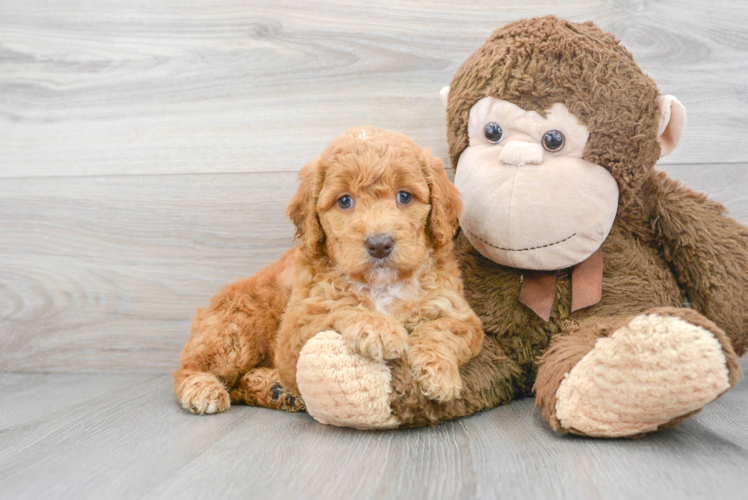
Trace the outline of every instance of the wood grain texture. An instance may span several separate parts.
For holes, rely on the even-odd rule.
[[[665,0],[661,1],[617,0],[454,2],[450,0],[409,2],[340,0],[322,3],[297,0],[248,2],[184,0],[159,1],[89,0],[66,5],[54,0],[4,0],[0,6],[0,177],[175,173],[295,171],[339,133],[350,126],[369,124],[406,133],[446,159],[444,116],[437,94],[464,60],[495,29],[514,19],[552,13],[577,21],[592,20],[618,35],[664,92],[677,95],[689,110],[689,123],[682,145],[665,163],[744,162],[748,154],[748,146],[743,138],[748,107],[748,3],[740,0]]]
[[[284,218],[285,207],[296,188],[295,173],[260,173],[254,174],[73,177],[6,179],[0,185],[0,232],[3,236],[0,260],[0,371],[169,373],[176,366],[196,307],[204,307],[222,285],[253,273],[279,257],[292,243],[292,226]],[[667,166],[669,174],[725,203],[735,218],[748,224],[748,164]]]
[[[295,188],[295,174],[238,174],[230,175],[123,176],[17,179],[0,182],[0,232],[3,236],[0,261],[0,371],[97,371],[168,372],[175,367],[196,307],[204,307],[222,285],[251,274],[280,256],[292,243],[292,226],[284,220],[285,207]]]
[[[365,432],[320,425],[305,414],[292,414],[237,405],[225,414],[199,417],[182,410],[171,395],[171,376],[62,374],[0,374],[0,499],[176,498],[331,499],[358,498],[456,499],[527,498],[582,499],[745,498],[745,472],[748,468],[748,415],[743,410],[748,404],[748,385],[743,383],[677,429],[635,440],[596,440],[554,434],[539,417],[530,399],[432,428],[405,431]]]
[[[196,307],[204,307],[222,285],[253,273],[279,257],[292,243],[292,226],[284,218],[285,207],[296,188],[295,174],[285,173],[124,176],[5,179],[0,185],[0,232],[3,236],[0,258],[0,371],[168,373],[177,366],[179,353],[189,334],[189,325]],[[729,164],[716,166],[700,165],[666,166],[671,175],[725,203],[735,218],[748,224],[748,164]]]

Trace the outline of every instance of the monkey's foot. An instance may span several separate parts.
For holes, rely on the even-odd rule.
[[[348,348],[342,335],[333,331],[326,331],[318,334],[307,342],[301,352],[297,365],[297,383],[308,413],[320,423],[362,429],[388,429],[397,427],[400,423],[391,412],[389,399],[391,392],[391,374],[386,364],[352,353]]]
[[[563,430],[588,436],[609,437],[637,436],[660,429],[673,427],[728,390],[741,377],[735,354],[724,332],[694,311],[671,308],[661,308],[633,318],[628,325],[619,328],[608,337],[597,340],[595,347],[580,360],[565,377],[556,393],[556,415]]]

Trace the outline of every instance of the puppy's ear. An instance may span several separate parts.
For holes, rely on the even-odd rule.
[[[300,171],[299,176],[300,186],[288,205],[286,213],[296,227],[295,238],[299,243],[300,250],[305,253],[314,254],[321,250],[321,246],[324,242],[324,234],[319,221],[316,208],[317,199],[322,182],[322,174],[318,159],[306,164]]]
[[[427,151],[424,156],[424,175],[430,187],[430,194],[431,210],[429,218],[429,230],[435,247],[444,246],[452,240],[459,225],[459,217],[463,208],[459,192],[452,182],[450,182],[443,166],[443,162]]]

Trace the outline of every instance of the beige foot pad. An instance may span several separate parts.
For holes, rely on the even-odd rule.
[[[698,410],[730,388],[727,362],[719,341],[709,330],[692,324],[678,317],[650,314],[635,317],[628,325],[618,329],[609,337],[599,339],[592,350],[576,365],[561,383],[557,392],[556,415],[563,428],[584,435],[603,437],[616,437],[631,436],[653,431],[679,417]]]
[[[362,429],[387,429],[397,427],[400,422],[391,412],[389,400],[391,389],[391,375],[386,363],[376,362],[350,352],[341,334],[333,331],[326,331],[318,334],[307,342],[301,352],[297,367],[297,383],[308,413],[318,421],[324,424]]]

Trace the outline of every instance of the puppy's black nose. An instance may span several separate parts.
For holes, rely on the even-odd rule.
[[[378,234],[377,235],[373,235],[367,238],[365,242],[365,246],[368,252],[372,257],[379,258],[385,258],[390,254],[394,246],[394,240],[390,235]]]

